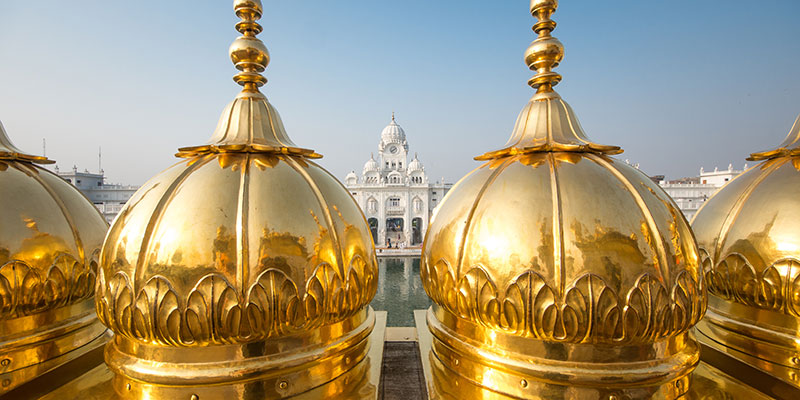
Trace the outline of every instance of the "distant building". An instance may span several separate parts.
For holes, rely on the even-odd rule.
[[[428,177],[422,164],[416,156],[409,162],[408,149],[405,132],[396,122],[393,115],[391,123],[383,129],[378,146],[378,160],[371,156],[364,166],[360,177],[353,170],[345,177],[345,184],[362,209],[367,219],[375,244],[379,247],[404,247],[421,245],[432,213],[452,185],[443,181],[429,183]]]
[[[654,176],[650,176],[650,178],[653,182],[658,184],[665,180],[665,175],[652,175]]]
[[[71,183],[87,197],[103,215],[107,222],[111,223],[124,205],[140,187],[138,186],[115,184],[109,184],[105,182],[104,172],[101,168],[100,173],[90,173],[87,169],[80,173],[75,165],[69,172],[62,172],[56,165],[54,172],[69,183]]]
[[[662,178],[658,183],[674,200],[687,219],[691,220],[704,202],[714,194],[718,190],[728,182],[748,168],[747,164],[745,164],[743,170],[735,170],[730,163],[727,170],[720,170],[716,168],[712,171],[707,172],[701,167],[699,176],[682,178],[674,180],[667,181]]]

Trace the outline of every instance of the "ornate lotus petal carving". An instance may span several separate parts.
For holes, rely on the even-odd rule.
[[[497,285],[482,266],[474,267],[457,279],[447,260],[441,259],[434,265],[428,265],[424,259],[420,271],[425,290],[433,301],[455,315],[487,327],[516,335],[550,341],[570,343],[648,343],[684,332],[696,324],[705,312],[706,302],[703,295],[703,276],[696,281],[687,270],[679,273],[671,287],[666,286],[656,277],[648,273],[641,274],[632,288],[621,294],[614,291],[603,278],[595,274],[584,274],[568,285],[564,295],[560,297],[538,272],[531,270],[525,271],[505,285]]]
[[[83,264],[69,254],[61,253],[56,256],[52,264],[46,271],[40,270],[21,260],[12,260],[0,266],[0,319],[9,319],[33,314],[46,310],[73,304],[90,297],[94,294],[97,266],[97,249],[88,266]]]
[[[772,310],[795,316],[800,316],[800,261],[794,258],[783,258],[775,261],[762,271],[756,271],[752,264],[744,255],[735,252],[729,254],[714,265],[709,254],[705,249],[701,248],[700,252],[703,269],[708,285],[709,292],[723,299],[762,309]]]
[[[377,268],[364,261],[360,255],[354,255],[343,278],[328,262],[318,265],[303,286],[304,291],[298,291],[298,284],[280,270],[272,268],[266,270],[242,293],[219,273],[210,273],[201,278],[187,294],[178,293],[168,279],[162,276],[153,276],[140,288],[134,290],[129,276],[123,272],[117,272],[107,280],[101,269],[98,286],[97,306],[100,319],[117,334],[149,343],[176,346],[205,346],[211,344],[245,343],[312,329],[343,320],[354,315],[369,303],[377,289]]]

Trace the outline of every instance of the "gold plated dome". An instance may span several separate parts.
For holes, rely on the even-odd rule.
[[[99,317],[117,335],[106,351],[106,363],[115,373],[114,389],[124,397],[198,399],[287,397],[307,391],[357,369],[366,352],[367,340],[374,323],[374,313],[368,306],[376,290],[377,264],[370,234],[361,211],[346,189],[329,173],[309,159],[321,156],[291,143],[276,110],[257,89],[267,81],[261,74],[269,60],[268,51],[255,35],[260,32],[261,2],[252,0],[234,1],[234,9],[242,21],[235,26],[242,34],[230,47],[231,58],[239,72],[234,79],[244,88],[224,112],[208,145],[181,148],[177,156],[186,158],[146,183],[131,199],[112,226],[102,249],[97,304]]]
[[[709,291],[709,312],[697,329],[703,334],[703,342],[719,351],[768,373],[800,389],[800,224],[800,117],[798,117],[785,141],[775,150],[753,153],[748,160],[763,161],[736,177],[705,203],[692,221],[700,251],[701,260]],[[800,390],[792,395],[800,395]]]
[[[530,11],[538,20],[533,29],[539,36],[526,52],[526,64],[537,73],[528,83],[538,91],[521,112],[509,142],[503,149],[476,157],[487,161],[459,181],[448,193],[433,217],[423,246],[421,277],[426,291],[435,304],[428,312],[428,325],[434,339],[431,360],[434,375],[451,377],[434,379],[445,384],[438,393],[458,398],[469,392],[457,382],[518,398],[675,398],[687,392],[690,373],[699,361],[699,353],[691,329],[704,314],[706,304],[703,276],[700,272],[696,245],[686,220],[672,200],[644,174],[608,155],[621,153],[620,147],[592,143],[583,132],[571,108],[552,89],[562,78],[552,70],[563,58],[563,45],[550,35],[556,24],[549,18],[558,6],[555,0],[533,0]]]
[[[93,299],[99,251],[108,226],[100,213],[76,188],[55,174],[37,165],[53,163],[46,157],[27,155],[13,146],[0,123],[0,240],[0,353],[0,394],[83,353],[90,343],[99,341],[106,330],[98,320],[94,311]]]

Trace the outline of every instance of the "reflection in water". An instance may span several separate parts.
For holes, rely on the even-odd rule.
[[[413,313],[414,309],[426,309],[432,304],[422,286],[419,274],[420,261],[419,257],[400,257],[396,258],[378,258],[379,266],[379,276],[377,292],[370,305],[376,310],[388,312],[387,321],[387,327],[414,327]]]

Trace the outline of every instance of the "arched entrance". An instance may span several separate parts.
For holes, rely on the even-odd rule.
[[[378,243],[378,220],[375,218],[369,218],[368,221],[369,228],[372,236],[373,242],[376,246]]]
[[[417,217],[412,219],[412,240],[411,245],[420,245],[422,242],[422,218]]]
[[[385,245],[388,247],[397,248],[398,245],[402,246],[407,244],[406,239],[404,233],[404,222],[403,218],[386,218],[386,241]]]

